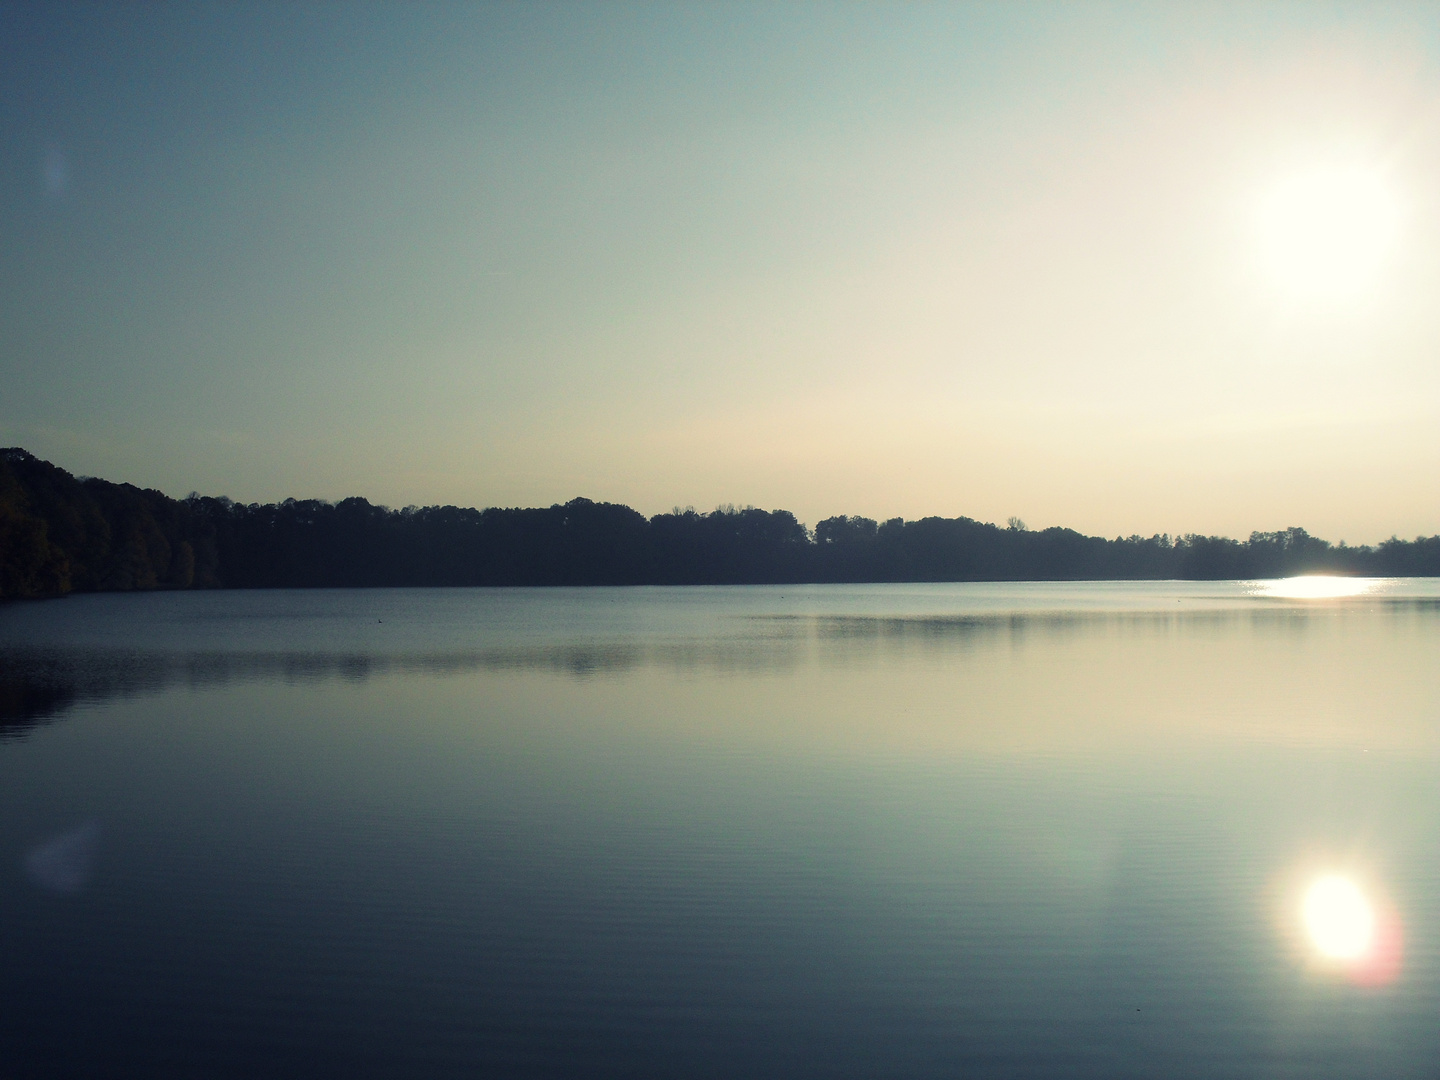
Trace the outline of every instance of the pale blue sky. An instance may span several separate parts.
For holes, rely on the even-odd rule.
[[[1351,542],[1440,530],[1440,64],[1440,17],[1432,7],[1071,5],[245,5],[0,6],[0,443],[22,445],[76,472],[250,500],[358,494],[391,504],[541,505],[582,494],[654,511],[727,502],[791,508],[809,522],[830,514],[1010,516],[1098,532],[1237,532],[1296,524]],[[1257,263],[1256,205],[1281,178],[1335,162],[1384,175],[1401,223],[1372,280],[1344,295],[1296,298]]]

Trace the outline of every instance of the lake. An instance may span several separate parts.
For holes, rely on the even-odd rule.
[[[1340,583],[1149,582],[692,588],[201,592],[97,595],[0,607],[0,1070],[7,1077],[1433,1077],[1440,1044],[1440,581],[1425,579]]]

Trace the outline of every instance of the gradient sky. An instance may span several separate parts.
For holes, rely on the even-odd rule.
[[[20,445],[77,473],[246,500],[361,495],[386,504],[545,505],[581,494],[650,512],[730,502],[791,509],[810,524],[827,515],[1010,517],[1104,534],[1248,531],[1297,525],[1351,543],[1440,531],[1440,8],[1356,6],[524,5],[325,5],[0,6],[0,444]],[[1393,199],[1395,233],[1362,286],[1320,296],[1296,292],[1266,260],[1263,205],[1290,178],[1320,169],[1378,176]]]

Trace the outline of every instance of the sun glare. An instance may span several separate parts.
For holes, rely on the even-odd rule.
[[[1306,575],[1282,579],[1254,582],[1253,593],[1260,596],[1289,599],[1328,599],[1360,596],[1374,590],[1380,579],[1321,575]]]
[[[1313,946],[1325,957],[1337,960],[1357,960],[1366,956],[1374,939],[1376,919],[1372,906],[1361,891],[1350,879],[1337,875],[1327,875],[1314,882],[1306,893],[1303,905],[1303,920]]]
[[[1401,209],[1386,179],[1378,170],[1358,167],[1330,167],[1294,173],[1275,184],[1261,202],[1257,215],[1261,252],[1265,267],[1277,287],[1294,296],[1316,299],[1336,299],[1362,292],[1375,281],[1398,236]]]

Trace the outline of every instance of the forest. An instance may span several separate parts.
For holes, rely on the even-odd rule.
[[[277,504],[248,504],[194,494],[178,500],[157,491],[72,474],[19,448],[0,449],[0,599],[56,597],[72,592],[161,589],[446,586],[670,585],[841,582],[1262,578],[1321,572],[1375,576],[1440,576],[1440,536],[1388,540],[1376,546],[1333,545],[1298,528],[1252,533],[1246,541],[1201,535],[1101,538],[1058,527],[1032,531],[1014,519],[1004,527],[964,517],[876,520],[844,515],[824,519],[810,530],[788,511],[725,507],[704,513],[679,509],[648,518],[629,507],[580,498],[545,508],[461,508],[447,505],[394,510],[354,497],[337,502],[289,499]]]

